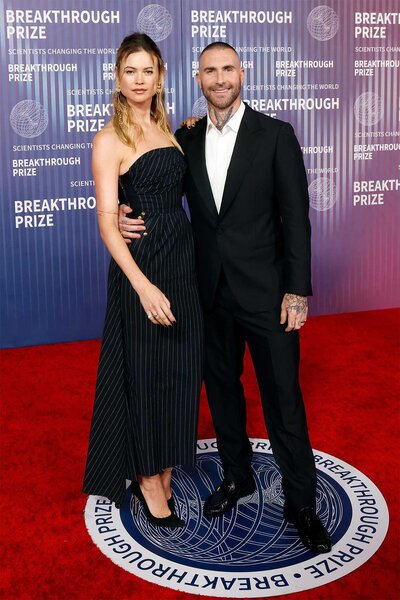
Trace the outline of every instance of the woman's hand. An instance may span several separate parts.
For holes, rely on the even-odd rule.
[[[175,317],[170,309],[170,302],[162,292],[154,285],[148,281],[140,290],[136,290],[143,308],[145,311],[148,318],[153,324],[157,324],[169,327],[173,325],[176,321]]]

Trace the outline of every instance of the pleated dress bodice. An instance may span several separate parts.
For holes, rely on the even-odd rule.
[[[182,181],[186,166],[185,159],[179,150],[173,146],[151,150],[141,155],[119,179],[120,194],[119,201],[131,207],[133,211],[129,216],[143,218],[146,226],[146,235],[131,242],[130,249],[133,257],[139,267],[154,284],[174,280],[181,281],[195,276],[195,268],[191,227],[182,203]]]

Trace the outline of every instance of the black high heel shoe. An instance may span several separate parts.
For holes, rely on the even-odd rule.
[[[166,517],[156,517],[151,513],[149,509],[146,501],[141,490],[138,482],[132,481],[131,486],[132,491],[134,498],[134,513],[136,517],[137,511],[137,502],[140,501],[142,505],[144,512],[149,523],[160,527],[173,528],[181,528],[185,526],[185,522],[179,518],[171,511],[170,515]]]
[[[171,496],[167,501],[168,508],[170,509],[171,513],[175,513],[175,501],[174,496],[172,490],[171,492]]]

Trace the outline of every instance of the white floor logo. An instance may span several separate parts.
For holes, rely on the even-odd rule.
[[[186,527],[178,530],[166,530],[149,525],[141,509],[135,518],[132,514],[132,496],[128,487],[123,507],[119,510],[105,498],[90,496],[85,509],[86,526],[94,542],[113,562],[139,577],[159,585],[190,593],[223,597],[265,597],[281,595],[317,587],[344,576],[366,562],[377,550],[385,537],[389,520],[387,506],[380,492],[370,480],[353,467],[329,455],[315,451],[318,479],[317,512],[331,533],[334,546],[330,554],[315,556],[300,543],[295,528],[283,520],[283,499],[279,473],[273,458],[268,440],[253,439],[253,467],[257,488],[253,495],[240,501],[237,508],[220,519],[208,519],[202,516],[202,503],[222,477],[222,470],[214,440],[201,440],[198,444],[198,463],[195,469],[175,469],[174,492],[180,515],[186,522]]]

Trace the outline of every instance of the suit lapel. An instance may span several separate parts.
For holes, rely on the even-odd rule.
[[[237,193],[244,178],[246,172],[249,168],[255,155],[255,138],[253,134],[258,128],[254,113],[247,105],[239,128],[231,160],[228,170],[220,210],[219,217],[222,218],[232,203]]]
[[[187,159],[189,163],[191,174],[195,184],[199,191],[205,207],[215,219],[218,215],[210,183],[207,172],[205,156],[205,137],[207,120],[206,118],[196,124],[196,129],[192,132],[196,134],[191,141],[187,154]]]

